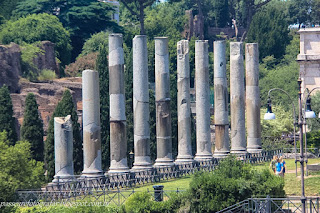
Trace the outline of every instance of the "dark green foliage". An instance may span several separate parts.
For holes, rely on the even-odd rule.
[[[35,161],[32,157],[30,149],[30,143],[26,141],[21,141],[17,142],[14,146],[10,145],[11,144],[7,137],[6,132],[1,132],[0,135],[0,192],[0,202],[9,202],[14,200],[15,193],[17,189],[21,189],[40,188],[44,181],[44,176],[43,163]],[[4,207],[0,207],[0,211],[1,213]]]
[[[133,116],[133,53],[132,49],[126,46],[124,46],[125,58],[125,87],[126,107],[126,127],[127,147],[127,156],[129,164],[133,164],[133,159],[131,159],[129,153],[134,150],[134,137]],[[133,165],[127,165],[130,167]]]
[[[33,14],[19,19],[15,21],[9,21],[5,24],[0,32],[0,41],[4,44],[9,44],[10,42],[14,42],[22,45],[24,41],[29,44],[39,41],[47,40],[55,43],[57,53],[57,57],[61,60],[62,64],[67,64],[70,60],[70,52],[72,48],[70,44],[70,39],[69,32],[66,30],[55,16],[46,14]]]
[[[319,113],[320,111],[320,94],[319,90],[315,90],[315,91],[310,94],[312,94],[311,99],[311,103],[312,109],[315,113]],[[316,118],[311,119],[307,119],[308,129],[309,127],[311,131],[319,131],[320,129],[320,117],[319,119],[317,115]],[[315,132],[314,133],[310,133],[310,137],[314,137],[316,135]],[[308,145],[309,143],[309,138],[308,140]],[[307,94],[306,92],[305,94]],[[303,103],[305,103],[304,101]]]
[[[96,64],[96,69],[99,73],[100,98],[100,112],[101,132],[101,136],[102,156],[102,167],[103,169],[107,169],[110,165],[110,136],[109,105],[109,75],[107,54],[107,46],[106,46],[102,44],[99,48],[99,53],[97,57]]]
[[[229,157],[222,161],[221,161],[217,169],[213,172],[203,172],[196,174],[190,184],[188,199],[191,205],[191,212],[215,212],[248,198],[257,196],[260,197],[265,197],[269,195],[272,197],[285,197],[284,184],[284,180],[281,178],[274,175],[267,169],[262,171],[258,171],[248,164],[243,164],[243,162],[237,160],[233,157]]]
[[[284,3],[279,2],[276,4],[271,4],[264,7],[254,16],[248,34],[248,42],[257,42],[259,45],[259,52],[260,60],[267,56],[273,55],[277,59],[282,57],[285,53],[286,46],[289,44],[290,39],[288,35],[288,25],[287,18],[283,12],[284,8]]]
[[[71,115],[73,131],[73,154],[74,170],[77,175],[82,171],[83,167],[83,160],[82,139],[80,133],[80,126],[78,122],[78,118],[77,114],[72,98],[72,96],[69,90],[65,90],[61,101],[57,105],[53,114],[50,120],[48,129],[47,138],[45,142],[45,152],[44,156],[47,173],[48,180],[51,180],[54,175],[54,121],[54,117],[66,117],[67,115]]]
[[[13,116],[13,108],[12,101],[11,99],[9,90],[7,86],[2,86],[0,89],[0,132],[6,131],[7,133],[7,138],[9,142],[9,145],[13,145],[16,143],[17,139],[17,135],[15,127],[15,119]]]
[[[311,131],[307,133],[307,146],[310,148],[319,148],[320,146],[320,131],[318,130],[313,130],[315,131]]]
[[[29,93],[26,98],[25,103],[24,119],[23,122],[21,129],[21,136],[22,140],[28,141],[31,145],[30,150],[31,150],[32,158],[36,160],[37,161],[43,161],[44,159],[43,153],[44,151],[44,145],[43,138],[44,134],[43,129],[43,123],[41,119],[40,115],[38,111],[38,105],[36,101],[35,95],[33,93]]]
[[[153,91],[153,90],[149,89],[149,98],[150,116],[150,153],[151,161],[154,162],[157,156],[156,131],[156,114],[155,95]]]
[[[70,31],[71,40],[73,49],[72,52],[72,59],[75,59],[77,55],[81,52],[82,47],[86,39],[90,38],[92,34],[108,29],[119,32],[121,29],[115,22],[111,20],[110,15],[111,15],[112,7],[108,4],[94,0],[79,1],[77,0],[61,0],[57,1],[45,0],[27,0],[22,2],[18,5],[16,10],[14,11],[17,16],[22,16],[33,13],[48,13],[54,15],[56,15],[65,28]],[[59,12],[56,10],[59,9]]]
[[[306,24],[311,20],[310,14],[311,10],[310,9],[312,6],[312,0],[292,0],[290,1],[289,2],[289,11],[290,19],[291,23],[298,23],[299,25],[303,23]]]
[[[0,3],[0,16],[2,16],[6,19],[10,19],[10,18],[12,14],[12,12],[15,8],[18,3],[22,1],[23,0],[1,0]]]

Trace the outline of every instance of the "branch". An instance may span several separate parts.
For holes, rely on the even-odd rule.
[[[135,11],[131,9],[125,1],[126,0],[121,0],[121,1],[124,5],[132,14],[133,15],[138,16],[138,15]]]
[[[254,9],[257,10],[261,8],[263,6],[269,3],[271,0],[265,0],[265,1],[260,3],[256,5],[254,5]]]

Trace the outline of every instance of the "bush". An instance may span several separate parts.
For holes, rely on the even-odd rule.
[[[79,57],[86,55],[87,55],[94,52],[98,52],[99,50],[100,45],[102,45],[106,47],[108,47],[108,37],[110,33],[111,32],[105,31],[103,31],[92,35],[91,38],[87,39],[83,46],[81,54],[80,53]]]
[[[75,77],[76,76],[81,76],[83,70],[89,69],[94,70],[95,68],[95,64],[97,57],[97,53],[88,53],[90,54],[86,55],[77,58],[77,60],[73,63],[70,64],[65,67],[65,72],[67,76]]]
[[[38,77],[38,80],[41,81],[51,81],[55,79],[56,77],[56,75],[54,71],[46,69],[44,69],[44,71],[43,69]]]
[[[283,179],[274,175],[267,169],[260,171],[256,171],[251,165],[238,161],[232,156],[221,161],[215,172],[201,172],[196,174],[190,184],[187,200],[190,202],[190,208],[191,212],[214,212],[222,209],[241,201],[254,196],[261,197],[266,197],[267,195],[279,197],[284,197],[285,195]]]

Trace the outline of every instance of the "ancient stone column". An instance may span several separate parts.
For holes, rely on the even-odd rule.
[[[126,125],[125,104],[125,98],[124,75],[124,60],[123,41],[122,34],[109,34],[109,83],[110,105],[110,159],[111,163],[110,164],[109,173],[120,173],[129,172],[126,153],[127,153]]]
[[[226,41],[215,41],[214,44],[214,110],[215,132],[215,145],[214,158],[221,158],[226,156],[230,153],[229,132],[228,107],[228,95],[226,69]]]
[[[177,97],[178,124],[178,154],[177,158],[175,162],[176,164],[187,163],[192,163],[193,161],[191,142],[191,127],[190,96],[190,75],[189,52],[189,45],[188,40],[182,40],[177,43],[177,88],[178,92]]]
[[[156,167],[161,167],[170,166],[174,165],[172,155],[171,119],[170,106],[170,84],[169,75],[170,77],[169,68],[169,62],[168,41],[168,37],[155,37],[155,83],[156,95],[155,99],[156,105],[156,123],[157,145],[157,156],[156,163],[153,165]]]
[[[230,94],[231,116],[231,153],[240,155],[246,153],[246,143],[245,120],[245,100],[244,81],[243,46],[243,42],[231,42],[230,45]]]
[[[245,52],[246,64],[246,99],[247,121],[247,151],[251,153],[262,152],[261,139],[261,134],[260,111],[260,101],[259,78],[259,58],[258,43],[247,43]]]
[[[81,175],[88,177],[96,177],[103,176],[101,162],[101,140],[100,113],[100,108],[99,85],[99,76],[97,71],[90,70],[86,70],[82,72],[82,87],[83,121],[83,142],[84,164],[84,169]]]
[[[194,159],[197,161],[203,161],[212,159],[211,142],[210,116],[210,97],[209,74],[209,70],[208,47],[208,40],[195,40],[195,67],[196,89],[196,124],[197,146],[197,151],[196,155]]]
[[[144,35],[136,35],[133,40],[133,96],[134,130],[134,162],[132,170],[140,170],[153,168],[152,167],[150,156],[150,143],[149,106],[148,74],[148,62],[147,41],[147,37]]]
[[[73,158],[73,138],[72,123],[71,116],[69,115],[66,117],[54,117],[54,139],[55,161],[55,174],[54,178],[53,183],[62,182],[70,180],[74,175]]]

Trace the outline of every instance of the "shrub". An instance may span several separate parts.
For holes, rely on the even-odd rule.
[[[44,69],[44,71],[43,69],[38,77],[38,80],[41,81],[51,81],[55,79],[56,77],[56,75],[54,71],[46,69]]]
[[[108,47],[108,37],[110,33],[111,32],[105,31],[103,31],[92,35],[91,38],[87,39],[83,46],[81,54],[80,53],[79,57],[86,55],[87,55],[94,52],[98,52],[99,50],[100,45],[102,45],[106,47]]]
[[[97,53],[90,53],[87,55],[85,55],[78,58],[75,62],[70,64],[65,67],[65,72],[67,76],[75,77],[76,76],[81,76],[82,71],[88,69],[95,69],[95,64],[97,57]]]

